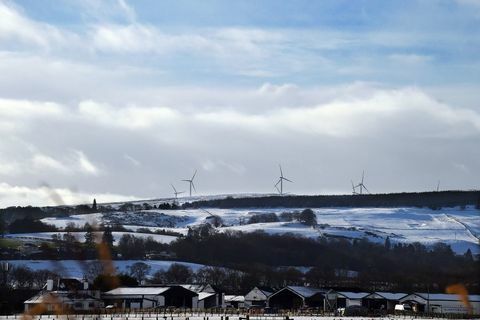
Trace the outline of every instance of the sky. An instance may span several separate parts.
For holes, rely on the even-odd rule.
[[[195,182],[198,195],[250,193],[274,193],[281,163],[286,177],[294,182],[284,184],[285,191],[295,194],[351,194],[351,180],[357,183],[365,169],[365,185],[373,193],[435,190],[439,181],[441,190],[480,188],[480,0],[404,1],[236,1],[70,0],[20,1],[0,0],[0,206],[90,203],[94,197],[99,202],[172,197],[171,183],[180,191],[188,191],[188,184],[181,179],[188,179],[198,170]]]

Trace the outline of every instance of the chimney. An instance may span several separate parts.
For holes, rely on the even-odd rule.
[[[89,286],[89,284],[87,280],[84,280],[83,285],[83,290],[88,290]]]
[[[53,279],[48,279],[47,282],[47,291],[53,291]]]

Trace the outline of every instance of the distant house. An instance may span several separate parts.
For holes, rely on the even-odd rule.
[[[379,292],[374,292],[362,298],[362,305],[370,310],[379,310],[389,312],[393,312],[396,304],[399,304],[400,299],[401,299],[407,295],[406,293]]]
[[[469,311],[466,305],[461,301],[459,296],[455,294],[442,294],[420,293],[414,293],[405,296],[400,299],[400,303],[410,304],[415,312],[424,312],[448,314],[465,314]],[[480,315],[480,295],[468,295],[469,301],[473,314]]]
[[[226,308],[229,308],[240,309],[245,307],[245,296],[235,295],[225,295],[224,298],[225,304],[224,304]]]
[[[268,299],[268,306],[277,309],[289,309],[312,308],[320,308],[324,310],[328,310],[332,308],[332,304],[329,297],[330,291],[324,289],[299,286],[287,286],[271,295]]]
[[[38,314],[51,312],[61,310],[88,311],[100,309],[104,306],[102,301],[100,298],[100,291],[92,289],[87,281],[82,282],[76,279],[60,279],[55,282],[54,280],[48,280],[43,289],[37,294],[24,302],[25,308],[25,312]]]
[[[337,308],[343,308],[351,306],[356,306],[354,305],[361,306],[362,304],[362,299],[370,294],[371,293],[363,292],[337,292],[337,296],[336,305]]]
[[[256,307],[263,308],[268,306],[268,302],[267,304],[268,299],[274,292],[278,291],[278,289],[270,287],[262,286],[256,286],[244,296],[244,303],[245,307],[249,308],[252,307]]]

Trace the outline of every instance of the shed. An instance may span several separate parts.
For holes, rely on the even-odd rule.
[[[401,298],[405,297],[408,294],[404,293],[381,292],[377,291],[366,296],[362,300],[362,305],[370,310],[379,310],[386,311],[390,312],[394,310],[396,304],[398,304]]]
[[[245,296],[235,295],[225,295],[224,297],[225,303],[225,307],[228,308],[233,308],[237,309],[244,308],[245,306]]]
[[[298,309],[307,307],[327,309],[327,300],[326,298],[328,291],[324,289],[300,286],[287,286],[271,295],[268,299],[268,305],[273,308],[280,309]]]
[[[418,312],[422,312],[460,314],[467,314],[469,310],[467,306],[461,301],[459,296],[455,294],[421,293],[413,293],[401,298],[400,303],[406,303],[411,305],[414,311]],[[470,306],[473,314],[480,314],[480,295],[468,295]]]
[[[337,308],[343,308],[356,305],[361,306],[362,304],[362,299],[370,294],[371,293],[363,292],[347,292],[341,291],[343,292],[337,292],[337,298],[336,305],[337,303]]]
[[[268,306],[268,299],[273,293],[277,291],[277,289],[275,288],[263,286],[256,286],[250,291],[245,295],[244,299],[245,307],[258,307],[263,308]]]
[[[165,306],[165,292],[171,288],[167,287],[121,287],[109,291],[103,294],[103,298],[106,302],[106,304],[113,305],[119,308],[126,309],[138,309]]]

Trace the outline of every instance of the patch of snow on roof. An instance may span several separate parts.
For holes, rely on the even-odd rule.
[[[171,289],[168,287],[122,287],[111,290],[105,293],[105,295],[158,295],[163,293],[169,289]]]

